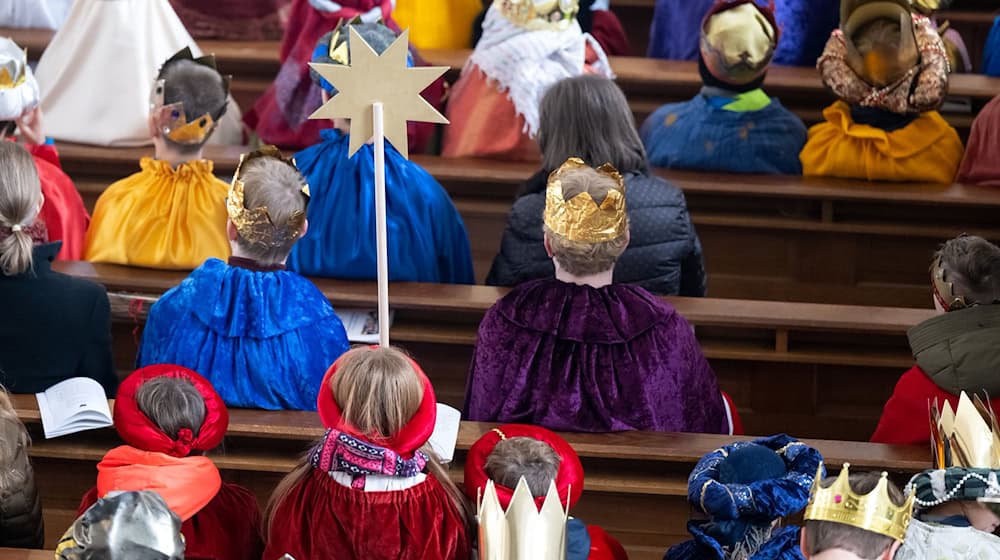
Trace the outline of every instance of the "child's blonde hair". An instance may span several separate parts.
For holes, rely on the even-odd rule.
[[[181,429],[187,428],[197,437],[204,422],[207,412],[204,398],[194,385],[188,379],[164,375],[147,380],[135,391],[135,398],[138,409],[171,438],[176,439]]]
[[[424,394],[423,381],[405,353],[395,348],[356,346],[338,359],[337,372],[328,385],[320,388],[332,392],[335,401],[340,408],[343,420],[361,433],[367,434],[374,439],[390,437],[406,426],[420,407]],[[469,535],[474,534],[474,517],[465,496],[451,479],[429,445],[425,444],[421,449],[429,458],[427,465],[428,471],[446,491],[458,510]],[[291,490],[308,475],[312,467],[309,461],[312,450],[301,459],[298,466],[278,484],[269,502],[265,514],[269,534],[273,525],[275,511]]]
[[[0,228],[10,230],[7,236],[0,238],[0,272],[5,276],[14,276],[23,274],[33,267],[33,240],[27,229],[34,221],[39,210],[42,199],[40,180],[33,159],[27,150],[13,142],[0,141]]]
[[[18,418],[5,387],[0,386],[0,492],[5,492],[9,489],[17,487],[25,482],[28,473],[24,472],[18,463],[30,443],[30,439],[24,426]]]

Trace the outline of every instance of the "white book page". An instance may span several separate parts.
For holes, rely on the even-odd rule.
[[[113,425],[112,417],[106,394],[102,386],[95,380],[88,378],[72,378],[59,383],[51,387],[44,392],[36,394],[44,431],[46,439],[80,431]]]
[[[449,463],[453,460],[461,421],[461,413],[456,409],[445,404],[437,403],[437,418],[434,430],[428,442],[442,463]]]
[[[349,342],[355,343],[374,344],[379,342],[378,309],[369,309],[349,308],[347,309],[336,309],[335,311],[345,328]],[[390,310],[388,323],[391,327],[394,317],[394,310]]]

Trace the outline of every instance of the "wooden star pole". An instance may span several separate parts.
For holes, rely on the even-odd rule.
[[[385,140],[388,139],[404,158],[408,158],[407,121],[429,122],[447,124],[447,119],[419,95],[423,90],[447,71],[446,67],[407,68],[408,31],[404,31],[380,56],[351,25],[349,39],[351,60],[349,66],[309,63],[313,68],[337,89],[337,94],[312,115],[310,119],[350,118],[350,145],[348,157],[352,157],[363,144],[372,138],[374,156],[378,287],[378,317],[380,346],[389,347],[389,316],[387,231],[385,177]]]

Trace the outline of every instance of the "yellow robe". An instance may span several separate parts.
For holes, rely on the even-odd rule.
[[[963,156],[963,145],[955,129],[935,111],[925,112],[904,128],[889,132],[871,126],[855,123],[851,117],[849,105],[842,101],[838,101],[823,111],[826,121],[810,128],[807,142],[800,155],[804,176],[830,176],[870,180],[952,183]]]
[[[418,49],[466,49],[471,48],[472,25],[475,18],[483,8],[481,0],[398,0],[393,13],[393,18],[401,28],[410,30],[409,39]]]
[[[205,159],[182,164],[175,170],[166,162],[146,157],[140,161],[141,171],[110,186],[99,198],[87,233],[85,260],[154,268],[187,270],[196,268],[209,258],[228,259],[230,248],[226,230],[227,214],[225,206],[228,185],[213,175],[213,163]]]

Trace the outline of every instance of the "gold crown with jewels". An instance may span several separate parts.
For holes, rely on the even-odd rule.
[[[819,466],[813,485],[811,496],[804,514],[804,520],[824,521],[839,523],[880,534],[900,541],[904,540],[912,515],[914,495],[910,495],[902,506],[898,506],[893,503],[888,490],[888,474],[883,472],[877,486],[870,492],[864,495],[857,494],[851,487],[849,479],[849,464],[845,463],[837,479],[828,487],[822,487],[823,464]]]

